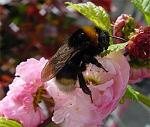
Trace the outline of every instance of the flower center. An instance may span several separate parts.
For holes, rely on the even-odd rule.
[[[100,79],[96,77],[91,75],[92,76],[88,75],[90,76],[86,76],[85,79],[88,84],[91,84],[95,86],[100,84]]]
[[[48,96],[47,92],[44,87],[42,84],[42,87],[41,85],[33,95],[33,105],[35,112],[36,110],[36,108],[39,107],[39,103],[43,102],[42,101],[46,104],[47,108],[52,107],[54,106],[54,102],[53,98]]]

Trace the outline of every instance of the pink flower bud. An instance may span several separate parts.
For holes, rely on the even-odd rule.
[[[113,35],[119,37],[123,38],[127,40],[129,40],[129,37],[131,33],[135,31],[135,28],[138,28],[139,26],[134,20],[132,17],[126,14],[122,14],[122,15],[118,17],[114,24],[113,31]],[[124,41],[117,39],[116,38],[115,43],[121,43]]]

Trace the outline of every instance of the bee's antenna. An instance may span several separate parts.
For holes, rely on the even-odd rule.
[[[114,36],[109,35],[109,37],[116,38],[114,39],[119,39],[124,41],[128,41],[125,39],[120,37]]]

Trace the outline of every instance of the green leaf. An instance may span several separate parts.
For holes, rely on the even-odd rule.
[[[150,24],[150,0],[131,0],[131,1],[137,9],[138,9],[144,14],[145,18],[146,21],[149,26]]]
[[[107,50],[106,50],[101,53],[100,52],[100,56],[103,56],[101,57],[105,56],[110,53],[116,51],[118,51],[125,48],[128,43],[127,41],[126,43],[116,44],[110,45]]]
[[[150,98],[149,98],[146,96],[137,91],[130,86],[132,85],[128,85],[127,88],[127,89],[124,96],[123,97],[123,101],[125,99],[129,99],[135,101],[140,102],[149,107],[150,107]]]
[[[74,4],[71,2],[65,2],[65,5],[66,3],[68,7],[74,9],[82,14],[94,23],[95,25],[103,30],[108,31],[110,35],[112,34],[111,25],[109,16],[106,12],[101,6],[97,6],[91,2],[84,3]]]
[[[148,25],[150,25],[150,13],[145,13],[145,19]]]
[[[24,127],[18,122],[13,120],[7,119],[3,117],[0,117],[0,127]]]

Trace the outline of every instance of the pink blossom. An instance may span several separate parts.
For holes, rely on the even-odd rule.
[[[28,82],[33,82],[37,80],[41,80],[41,72],[44,67],[44,66],[47,61],[48,60],[46,60],[43,58],[42,57],[39,61],[33,58],[29,59],[25,62],[23,62],[18,65],[16,69],[16,74],[14,75],[19,76],[25,81]]]
[[[10,89],[5,98],[4,97],[2,101],[0,101],[0,115],[5,117],[9,119],[13,119],[18,121],[21,122],[24,127],[35,127],[44,120],[47,119],[48,115],[49,114],[45,114],[43,110],[40,106],[34,107],[33,103],[34,97],[34,96],[36,92],[42,84],[40,77],[40,76],[42,69],[47,61],[43,58],[42,57],[39,61],[35,59],[31,58],[17,66],[16,71],[16,75],[18,75],[21,77],[16,77],[10,85]]]
[[[97,57],[98,61],[102,63],[102,64],[108,72],[105,72],[103,69],[99,68],[94,65],[90,64],[87,68],[87,69],[84,73],[84,77],[86,78],[89,85],[88,86],[90,89],[92,93],[93,103],[91,103],[91,100],[89,96],[84,93],[83,92],[78,86],[79,86],[77,81],[77,87],[74,92],[68,93],[61,93],[55,85],[55,89],[52,89],[56,83],[54,78],[47,83],[47,89],[54,99],[55,103],[54,113],[52,119],[56,124],[60,124],[63,127],[97,127],[101,125],[103,121],[116,107],[120,99],[124,94],[128,82],[129,76],[129,66],[127,61],[123,55],[120,55],[122,54],[118,52],[116,53],[112,53],[109,55],[103,58]],[[87,80],[89,79],[93,78],[92,79],[94,80]],[[95,79],[96,83],[91,81],[94,81]]]
[[[130,70],[130,74],[129,83],[133,84],[136,83],[140,82],[142,79],[146,78],[150,78],[150,68],[131,68]]]

